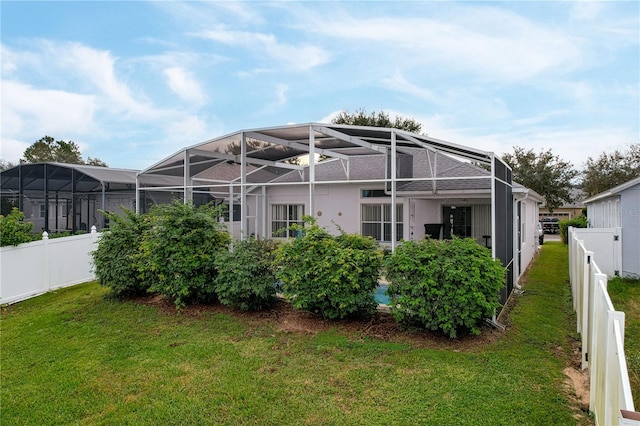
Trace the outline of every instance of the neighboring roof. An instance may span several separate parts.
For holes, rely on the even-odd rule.
[[[640,184],[640,176],[630,180],[622,184],[608,190],[595,195],[585,200],[584,199],[584,204],[588,204],[599,200],[608,198],[619,194],[627,189]]]
[[[544,197],[532,189],[527,188],[519,183],[513,182],[512,185],[512,192],[515,194],[525,194],[527,198],[530,198],[540,203],[544,202]]]

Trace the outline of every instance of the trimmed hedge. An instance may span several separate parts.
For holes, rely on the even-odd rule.
[[[149,289],[171,299],[178,308],[194,302],[210,302],[215,300],[215,286],[214,281],[217,274],[215,263],[217,256],[226,251],[231,240],[225,226],[217,221],[221,213],[221,208],[208,205],[197,207],[177,200],[172,203],[156,206],[150,215],[152,226],[145,234],[141,244],[141,261],[138,265],[139,270],[143,275],[153,277]]]
[[[151,227],[151,223],[147,215],[138,215],[127,209],[123,209],[124,215],[120,216],[113,213],[102,212],[109,220],[109,229],[101,232],[98,242],[98,248],[92,252],[93,262],[96,275],[101,285],[111,288],[115,296],[135,295],[145,293],[152,283],[140,273],[141,266],[140,249],[142,240]]]
[[[386,277],[390,284],[387,292],[391,300],[391,312],[397,322],[403,325],[441,331],[451,338],[457,337],[459,333],[479,334],[481,321],[492,316],[494,312],[499,306],[499,291],[505,284],[505,270],[498,260],[493,259],[489,250],[481,246],[474,239],[455,239],[442,241],[429,239],[421,241],[412,241],[404,242],[385,260]]]
[[[564,244],[568,243],[568,227],[583,228],[587,228],[588,224],[587,217],[582,215],[571,219],[563,220],[559,222],[559,226],[561,239]]]
[[[274,242],[270,240],[251,239],[233,242],[233,251],[222,252],[217,255],[215,262],[217,270],[217,276],[215,282],[215,289],[218,299],[222,304],[244,310],[261,310],[270,307],[276,299],[274,260],[276,246]]]
[[[379,272],[383,255],[372,238],[342,232],[336,237],[319,227],[311,218],[305,217],[306,226],[300,236],[283,245],[277,250],[276,262],[279,267],[275,277],[282,282],[283,293],[294,308],[307,310],[319,314],[328,319],[342,319],[350,317],[371,315],[376,310],[377,304],[374,297],[374,291],[378,285]]]

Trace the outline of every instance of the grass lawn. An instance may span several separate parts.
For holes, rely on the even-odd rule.
[[[634,401],[635,410],[640,410],[640,280],[633,280],[616,278],[608,283],[608,291],[616,310],[625,312],[625,351]]]
[[[9,425],[94,424],[351,425],[563,425],[592,424],[592,419],[576,408],[562,369],[580,361],[574,350],[576,337],[568,281],[567,246],[547,241],[535,266],[527,274],[524,296],[519,296],[505,320],[507,331],[492,339],[470,338],[437,346],[444,339],[422,333],[432,344],[419,345],[413,340],[370,338],[347,330],[337,324],[314,333],[286,331],[279,326],[277,317],[264,315],[260,321],[245,315],[203,309],[198,315],[168,312],[153,305],[131,301],[119,302],[104,296],[109,292],[93,282],[40,296],[2,309],[1,334],[1,423]]]

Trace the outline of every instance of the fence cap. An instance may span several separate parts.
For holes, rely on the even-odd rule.
[[[45,240],[49,239],[49,235],[47,231],[43,231],[42,235],[42,239]]]

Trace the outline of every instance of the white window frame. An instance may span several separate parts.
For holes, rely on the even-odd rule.
[[[362,203],[360,209],[360,225],[361,235],[373,237],[377,241],[383,243],[391,243],[391,207],[392,203]],[[396,203],[396,225],[398,228],[396,234],[397,241],[401,241],[403,238],[404,225],[403,214],[404,212],[403,203]],[[372,225],[374,228],[378,227],[377,232],[370,232],[365,229],[365,225]],[[371,210],[366,213],[366,209],[378,209],[377,213]],[[373,213],[373,218],[371,214],[367,215],[369,213]],[[377,238],[379,234],[380,238]]]
[[[285,232],[279,231],[282,229],[286,229],[295,224],[304,225],[303,218],[305,214],[305,205],[297,203],[277,203],[275,204],[271,204],[271,238],[281,238],[296,237],[295,232],[291,230]]]

